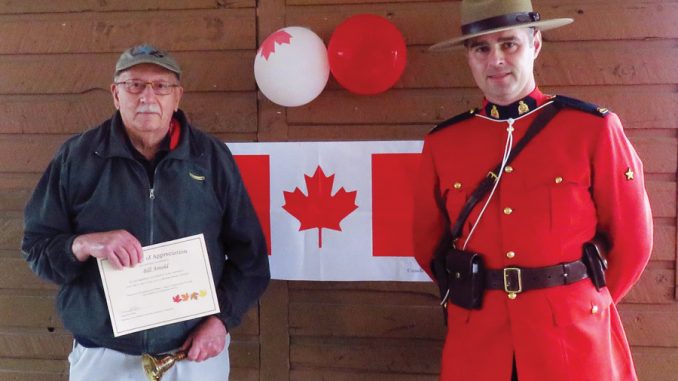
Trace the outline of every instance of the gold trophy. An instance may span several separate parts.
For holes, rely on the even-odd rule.
[[[187,357],[187,351],[179,351],[174,353],[161,356],[155,356],[148,354],[142,354],[142,365],[145,373],[149,381],[160,381],[165,372],[171,368],[177,361],[181,361]]]

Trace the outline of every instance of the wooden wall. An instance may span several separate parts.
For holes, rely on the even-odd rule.
[[[0,0],[0,267],[6,269],[0,280],[0,381],[66,380],[70,338],[53,310],[55,287],[35,278],[19,255],[24,202],[57,147],[70,135],[97,124],[114,111],[108,90],[115,61],[122,50],[136,43],[150,42],[174,52],[184,69],[186,93],[183,106],[194,123],[228,141],[370,140],[421,139],[433,123],[476,105],[480,99],[462,56],[457,53],[427,53],[426,46],[449,37],[458,27],[458,1],[386,0],[107,0],[16,1]],[[587,0],[533,0],[535,7],[546,17],[575,17],[574,25],[545,33],[545,47],[537,63],[537,78],[543,90],[582,98],[605,105],[620,115],[630,137],[644,161],[655,224],[655,247],[650,266],[620,308],[642,381],[672,381],[678,373],[678,305],[676,301],[676,178],[678,159],[678,1]],[[244,324],[232,333],[232,380],[435,381],[444,331],[432,284],[384,282],[275,282],[271,285],[258,308],[250,311]],[[352,96],[331,80],[323,94],[307,106],[288,109],[274,105],[257,92],[251,68],[258,43],[279,27],[297,25],[309,27],[327,42],[336,25],[351,15],[370,12],[387,17],[401,30],[408,44],[408,67],[396,87],[376,97]]]

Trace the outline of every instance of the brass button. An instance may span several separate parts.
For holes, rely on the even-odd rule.
[[[517,294],[513,292],[509,292],[511,293],[508,293],[508,298],[512,300],[516,299],[517,298]]]
[[[513,251],[509,251],[506,253],[506,257],[510,259],[514,258],[515,256],[515,252]]]
[[[512,167],[507,165],[504,169],[505,172],[507,173],[511,173],[513,172],[513,168]]]
[[[455,190],[456,189],[458,190],[462,188],[462,184],[459,182],[455,182],[453,186]]]
[[[563,178],[559,176],[555,178],[555,183],[558,184],[562,183],[563,179]]]
[[[597,305],[593,305],[591,309],[591,313],[593,314],[597,314],[599,311],[599,307]]]
[[[512,214],[513,210],[511,209],[513,208],[508,207],[504,208],[503,213],[504,211],[504,214],[508,215]]]

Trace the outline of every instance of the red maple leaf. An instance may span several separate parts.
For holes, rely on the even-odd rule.
[[[284,191],[285,204],[282,208],[299,220],[301,224],[299,231],[318,228],[318,247],[322,248],[322,229],[326,228],[341,231],[340,222],[358,207],[355,203],[357,191],[346,192],[342,186],[335,194],[331,195],[334,179],[334,175],[327,177],[319,165],[313,176],[304,175],[309,195],[305,195],[298,187],[292,192]]]
[[[290,44],[291,37],[293,36],[283,30],[278,30],[267,37],[262,44],[259,50],[260,54],[267,60],[271,54],[275,52],[275,45],[277,42],[280,46],[284,43]]]
[[[181,302],[181,297],[178,295],[176,295],[172,297],[173,302],[177,303]]]

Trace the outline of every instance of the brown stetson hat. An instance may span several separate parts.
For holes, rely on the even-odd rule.
[[[572,18],[562,18],[546,20],[542,20],[538,12],[534,12],[530,0],[462,0],[461,5],[461,36],[437,43],[428,49],[433,50],[444,50],[458,47],[466,40],[483,35],[518,28],[534,27],[543,31],[563,26],[573,22]]]

